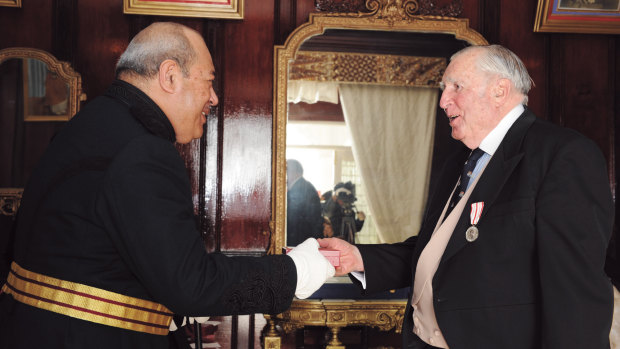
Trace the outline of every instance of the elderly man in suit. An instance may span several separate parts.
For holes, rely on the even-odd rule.
[[[426,211],[417,242],[412,239],[397,244],[352,246],[336,239],[319,240],[320,246],[341,249],[341,265],[336,274],[355,273],[354,280],[368,292],[411,286],[412,290],[403,325],[403,341],[406,348],[496,349],[555,348],[608,348],[613,305],[612,286],[603,269],[606,249],[611,234],[614,214],[605,161],[600,151],[594,143],[578,133],[541,120],[525,107],[531,80],[521,60],[505,47],[494,45],[468,47],[454,55],[443,77],[440,105],[447,114],[453,137],[465,145],[464,150],[447,161],[434,188],[430,192]],[[473,156],[463,165],[469,152]]]

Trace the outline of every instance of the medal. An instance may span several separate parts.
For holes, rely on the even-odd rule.
[[[465,237],[468,242],[472,242],[476,240],[478,238],[479,234],[478,228],[475,226],[471,226],[466,230]]]
[[[470,220],[471,226],[466,230],[465,237],[468,242],[473,242],[477,239],[479,235],[479,231],[476,226],[481,216],[484,205],[484,202],[477,202],[471,204]]]

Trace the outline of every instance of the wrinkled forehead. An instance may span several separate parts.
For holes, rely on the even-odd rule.
[[[478,53],[474,51],[472,52],[470,51],[455,57],[449,64],[444,73],[442,77],[442,82],[447,83],[458,81],[464,79],[470,79],[481,75],[477,65],[477,59]]]

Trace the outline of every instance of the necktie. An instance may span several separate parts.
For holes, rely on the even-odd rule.
[[[450,213],[451,211],[456,205],[467,189],[469,183],[473,172],[476,166],[478,160],[485,152],[479,148],[475,148],[471,153],[469,157],[464,164],[459,182],[459,185],[456,190],[452,197],[451,201],[445,216],[446,218]]]

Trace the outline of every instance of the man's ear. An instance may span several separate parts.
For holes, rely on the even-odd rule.
[[[504,103],[510,94],[512,89],[512,85],[509,79],[504,78],[500,78],[496,83],[493,89],[493,96],[496,102],[500,104]]]
[[[169,59],[162,62],[159,67],[158,78],[159,84],[162,90],[168,93],[173,93],[178,90],[180,82],[180,76],[181,72],[177,62]]]

